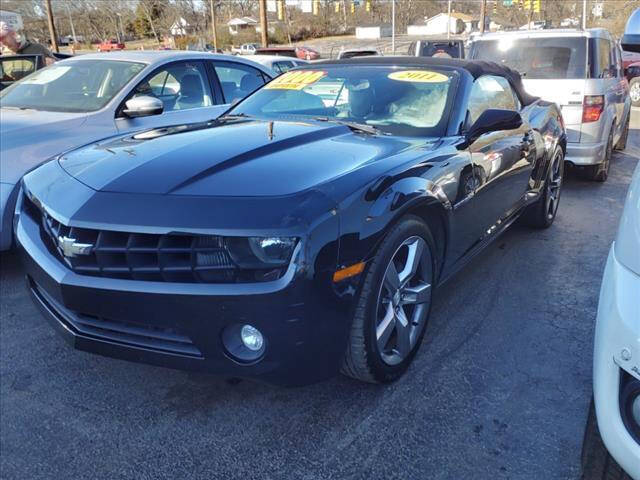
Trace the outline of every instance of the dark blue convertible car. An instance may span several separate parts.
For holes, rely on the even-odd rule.
[[[405,372],[422,342],[435,289],[519,217],[535,228],[549,227],[555,218],[561,191],[566,138],[557,106],[531,97],[523,90],[518,73],[491,63],[425,58],[364,57],[318,63],[286,73],[242,101],[221,118],[200,124],[181,125],[115,137],[62,155],[24,177],[14,229],[26,263],[27,281],[34,300],[55,328],[78,349],[135,361],[289,385],[309,383],[341,372],[368,382],[390,382]]]

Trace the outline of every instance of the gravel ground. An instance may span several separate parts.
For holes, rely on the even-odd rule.
[[[0,477],[5,478],[175,479],[180,478],[233,479],[427,478],[432,479],[565,479],[578,477],[581,443],[591,391],[592,336],[601,276],[631,176],[640,155],[640,109],[635,109],[629,148],[614,157],[611,176],[605,184],[591,183],[571,174],[566,182],[556,223],[546,231],[532,231],[516,225],[439,291],[422,349],[405,377],[390,386],[364,385],[342,377],[308,387],[287,390],[248,382],[230,383],[218,378],[134,364],[71,350],[44,321],[25,293],[21,270],[14,253],[1,256],[0,313]]]

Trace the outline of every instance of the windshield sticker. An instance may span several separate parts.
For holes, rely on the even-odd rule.
[[[393,80],[418,83],[443,83],[449,81],[447,76],[437,72],[421,70],[407,70],[403,71],[389,73],[388,78]]]
[[[71,68],[67,66],[55,66],[43,70],[22,82],[24,84],[30,84],[41,85],[49,83],[59,78],[67,72]]]
[[[302,90],[304,88],[316,82],[328,74],[326,71],[317,71],[305,70],[303,71],[289,71],[278,77],[263,88],[268,89]]]

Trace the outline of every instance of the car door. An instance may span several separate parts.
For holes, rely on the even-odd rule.
[[[231,104],[243,99],[266,83],[270,78],[258,69],[242,63],[237,62],[214,60],[212,63],[216,79],[220,87],[223,102],[227,104]]]
[[[4,55],[0,57],[0,91],[8,86],[41,68],[44,64],[42,55]]]
[[[535,151],[533,133],[525,122],[520,128],[513,130],[499,130],[487,133],[472,141],[469,146],[474,176],[474,203],[480,232],[487,232],[523,205],[534,165]],[[520,111],[521,107],[519,99],[506,79],[498,76],[485,75],[476,79],[471,91],[468,106],[467,128],[470,128],[483,112],[488,109],[503,109]]]
[[[116,113],[116,126],[120,132],[152,128],[163,126],[202,122],[213,119],[226,110],[221,98],[215,96],[214,91],[211,87],[211,82],[203,61],[195,60],[188,60],[175,62],[159,67],[137,84],[121,105]],[[121,113],[127,100],[139,96],[149,96],[157,98],[163,102],[164,108],[161,114],[135,118],[129,118]]]

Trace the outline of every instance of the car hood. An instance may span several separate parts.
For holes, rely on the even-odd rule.
[[[83,113],[46,112],[31,110],[17,110],[5,107],[0,110],[0,176],[0,182],[14,184],[26,173],[54,155],[80,144],[85,144],[88,140],[80,128],[86,120],[87,116]]]
[[[316,122],[311,123],[255,120],[251,119],[207,127],[187,126],[156,130],[133,136],[129,135],[94,144],[68,153],[59,159],[59,163],[66,172],[90,188],[101,192],[203,196],[284,196],[311,189],[380,159],[387,158],[412,146],[412,142],[406,139],[357,133],[342,125]]]

